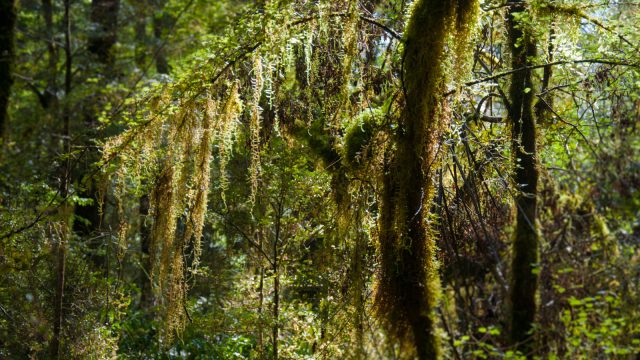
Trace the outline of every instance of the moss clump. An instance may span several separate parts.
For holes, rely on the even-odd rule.
[[[347,166],[354,168],[358,168],[370,158],[371,153],[370,149],[376,136],[381,129],[384,117],[384,113],[379,109],[363,111],[346,130],[344,137],[344,145],[342,150],[343,160]]]

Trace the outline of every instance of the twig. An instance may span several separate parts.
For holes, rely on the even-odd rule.
[[[464,83],[465,86],[470,86],[494,80],[508,76],[521,71],[538,69],[550,66],[573,64],[589,63],[594,64],[601,64],[619,66],[624,66],[640,68],[640,64],[633,62],[627,62],[615,60],[599,59],[581,59],[577,60],[565,60],[552,62],[544,64],[532,65],[509,70],[485,77],[469,81]],[[452,90],[444,94],[446,96],[450,96],[457,92],[457,90]]]

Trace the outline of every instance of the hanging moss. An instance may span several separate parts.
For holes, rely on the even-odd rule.
[[[260,171],[260,136],[273,118],[260,108],[263,93],[277,110],[285,130],[293,122],[304,123],[310,149],[336,169],[332,182],[336,189],[336,204],[349,203],[349,184],[338,150],[340,124],[334,120],[350,117],[362,108],[366,95],[364,68],[359,62],[360,22],[356,0],[344,9],[336,3],[320,1],[317,14],[291,22],[301,27],[294,44],[287,18],[268,19],[266,29],[252,29],[248,33],[251,38],[240,50],[252,49],[239,56],[236,48],[204,65],[208,70],[198,71],[168,86],[166,92],[148,106],[144,122],[105,145],[105,163],[118,156],[127,181],[133,183],[143,176],[151,185],[150,214],[154,220],[151,233],[150,256],[153,264],[152,275],[161,309],[165,310],[166,337],[184,323],[185,273],[187,266],[184,251],[193,244],[197,256],[206,207],[211,150],[218,148],[222,200],[228,187],[227,166],[238,130],[243,131],[238,120],[242,110],[241,98],[247,101],[248,137],[251,148],[249,174],[252,201],[256,195]],[[471,0],[439,1],[416,1],[406,32],[403,83],[406,105],[386,152],[379,229],[381,266],[376,299],[379,314],[384,316],[390,337],[401,342],[407,356],[417,355],[421,358],[437,358],[439,350],[433,314],[439,290],[434,238],[427,220],[432,188],[430,180],[436,153],[435,144],[449,117],[448,107],[441,95],[452,78],[450,74],[461,69],[467,54],[463,46],[472,27],[476,2]],[[380,132],[379,116],[371,116],[348,129],[345,139],[345,163],[362,163]],[[279,102],[287,87],[278,74],[290,59],[297,45],[304,51],[304,74],[299,73],[301,87],[293,102]],[[247,79],[231,79],[235,76],[251,78],[251,86],[240,87]],[[444,55],[453,43],[459,55]],[[342,212],[335,221],[342,222],[346,207],[338,206]],[[382,162],[375,156],[373,168]],[[320,137],[315,134],[316,123]],[[345,26],[334,26],[339,21]]]
[[[253,206],[258,186],[258,180],[260,169],[260,138],[262,110],[260,106],[260,101],[262,94],[264,83],[262,61],[260,56],[256,55],[253,61],[253,71],[252,88],[253,92],[250,107],[250,117],[251,161],[249,169],[250,184],[251,188],[250,195],[250,202]]]
[[[227,171],[227,164],[230,159],[239,116],[242,111],[242,103],[239,96],[238,88],[238,84],[234,83],[231,87],[230,94],[227,99],[218,118],[216,126],[216,142],[218,146],[220,179],[220,190],[221,198],[226,205],[226,198],[225,194],[228,189],[229,183]]]
[[[448,108],[442,96],[450,73],[463,66],[462,57],[448,57],[445,53],[445,46],[457,28],[470,26],[475,17],[468,14],[476,12],[477,2],[468,0],[452,1],[427,0],[414,2],[406,32],[403,69],[403,81],[405,97],[405,106],[393,146],[387,151],[383,180],[383,190],[380,201],[379,245],[381,266],[376,289],[376,305],[390,336],[398,342],[407,358],[438,359],[441,355],[440,343],[434,314],[440,290],[435,240],[435,236],[427,219],[430,200],[433,194],[431,179],[436,158],[436,141],[449,118]],[[454,40],[465,43],[467,38]]]
[[[153,111],[146,123],[111,140],[105,146],[104,155],[105,161],[114,158],[119,159],[116,182],[116,200],[119,205],[127,193],[124,189],[125,184],[140,184],[142,178],[151,180],[149,202],[153,223],[149,236],[149,268],[151,281],[158,307],[162,310],[164,326],[161,332],[163,340],[167,345],[174,335],[182,329],[186,319],[184,304],[187,288],[184,274],[188,270],[185,259],[187,249],[192,249],[193,267],[197,266],[209,190],[213,138],[220,139],[219,145],[226,150],[230,135],[240,111],[237,86],[232,86],[219,115],[218,101],[208,97],[191,101],[178,102],[176,108],[172,109],[172,103],[163,95],[151,102],[150,107]],[[128,225],[123,211],[119,211],[121,218],[120,231],[121,247],[125,247]]]
[[[477,26],[477,22],[479,18],[479,7],[477,1],[464,0],[458,2],[457,7],[455,25],[452,32],[452,45],[454,50],[455,58],[453,63],[455,72],[454,79],[457,82],[462,83],[466,78],[471,76],[471,61],[468,60],[473,52],[473,39]]]

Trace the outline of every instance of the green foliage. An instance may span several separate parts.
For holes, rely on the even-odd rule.
[[[624,309],[627,305],[616,295],[603,292],[602,294],[580,299],[573,297],[568,298],[569,309],[563,311],[560,317],[565,328],[567,348],[566,354],[567,358],[591,358],[604,355],[611,358],[617,358],[636,354],[640,349],[640,329],[637,325],[637,311],[630,309]]]
[[[636,2],[525,1],[516,28],[527,31],[538,44],[538,52],[527,57],[532,82],[517,92],[537,100],[538,221],[540,257],[531,268],[540,277],[530,355],[510,344],[508,314],[513,236],[521,187],[509,180],[512,170],[519,168],[506,119],[509,79],[521,70],[512,68],[505,16],[513,4],[494,1],[423,1],[382,1],[119,1],[116,41],[103,59],[88,44],[100,35],[92,7],[108,0],[69,2],[69,46],[66,50],[65,1],[17,1],[17,23],[8,120],[0,154],[0,359],[51,358],[57,306],[61,304],[60,359],[248,359],[273,358],[294,359],[385,359],[411,357],[413,340],[433,336],[444,358],[530,359],[629,358],[640,352],[638,322],[640,169],[638,40],[640,15]],[[56,284],[64,276],[62,304],[56,300]],[[62,238],[67,251],[64,260],[57,250]],[[387,286],[386,308],[378,299]],[[515,48],[524,49],[527,40],[519,37]],[[64,91],[67,76],[72,90]]]

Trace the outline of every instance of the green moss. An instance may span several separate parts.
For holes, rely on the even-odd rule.
[[[414,2],[405,37],[403,84],[405,105],[394,143],[389,147],[386,155],[380,209],[380,268],[375,299],[378,312],[386,326],[388,333],[401,347],[405,358],[438,359],[442,356],[435,313],[440,291],[435,236],[427,220],[433,191],[431,180],[436,161],[435,147],[438,136],[447,123],[449,115],[442,96],[452,73],[463,67],[469,54],[463,52],[450,54],[445,52],[446,46],[460,27],[471,29],[475,16],[469,16],[478,6],[476,1],[470,0],[447,1],[427,0]]]
[[[372,141],[381,128],[384,117],[384,113],[379,109],[375,109],[370,111],[368,110],[361,113],[346,130],[344,137],[344,145],[342,151],[343,159],[346,165],[357,168],[368,160],[370,153],[369,149],[372,144]]]
[[[335,142],[334,137],[325,130],[323,125],[323,121],[315,121],[309,124],[307,124],[300,120],[296,120],[294,124],[288,130],[290,135],[307,146],[308,146],[311,153],[321,159],[325,167],[334,167],[340,160],[340,154],[336,149],[334,143]]]

